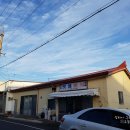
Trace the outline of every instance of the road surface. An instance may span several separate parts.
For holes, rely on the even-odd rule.
[[[45,123],[43,122],[39,123],[24,121],[14,120],[5,118],[1,118],[3,119],[0,119],[0,130],[58,130],[58,125],[53,123]]]

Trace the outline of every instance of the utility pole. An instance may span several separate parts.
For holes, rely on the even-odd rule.
[[[3,53],[2,52],[2,46],[4,34],[4,27],[2,26],[0,26],[0,57]],[[6,96],[5,97],[6,93],[6,82],[5,85],[5,90],[3,91],[3,95],[2,108],[2,112],[4,113],[5,112],[5,108]]]
[[[2,53],[2,46],[4,34],[4,29],[1,25],[0,30],[0,56]]]

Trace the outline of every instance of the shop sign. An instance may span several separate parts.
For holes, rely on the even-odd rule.
[[[64,91],[73,90],[86,89],[87,89],[87,82],[85,81],[81,82],[71,83],[61,85],[60,87],[60,91]]]

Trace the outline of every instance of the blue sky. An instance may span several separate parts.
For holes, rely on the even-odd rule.
[[[27,56],[20,60],[10,65],[0,69],[1,77],[0,75],[0,80],[15,80],[38,81],[42,81],[40,82],[74,76],[113,67],[117,66],[126,60],[128,69],[130,70],[130,21],[130,16],[129,18],[130,10],[130,0],[120,0],[120,1],[106,10],[97,15],[85,22],[80,25],[69,32],[36,51]],[[3,45],[3,52],[6,53],[5,56],[1,56],[0,61],[0,66],[1,66],[13,60],[22,55],[41,44],[45,42],[49,39],[55,35],[91,13],[111,0],[56,0],[51,1],[47,0],[23,0],[20,2],[22,0],[0,0],[0,20],[0,24],[4,27],[5,33]],[[18,3],[20,5],[17,7]]]

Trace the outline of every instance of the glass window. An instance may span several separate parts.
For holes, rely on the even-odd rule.
[[[123,92],[122,91],[118,91],[119,104],[124,104]]]
[[[20,110],[20,114],[27,115],[31,115],[35,116],[36,114],[36,109],[37,95],[30,95],[28,96],[21,96],[21,101]]]
[[[110,121],[109,120],[110,118],[109,111],[105,110],[91,110],[86,112],[80,116],[79,115],[79,119],[80,119],[93,122],[106,125],[109,125]]]
[[[52,92],[56,92],[56,87],[52,87]]]
[[[130,118],[126,115],[125,114],[120,112],[112,111],[111,114],[112,112],[111,126],[115,127],[129,130],[130,128]]]
[[[56,110],[55,109],[55,99],[48,99],[48,109]]]

